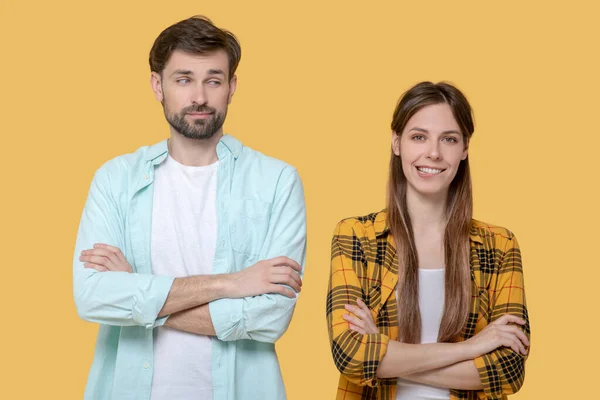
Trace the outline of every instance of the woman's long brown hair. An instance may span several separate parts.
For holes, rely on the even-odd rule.
[[[468,157],[459,164],[457,173],[450,186],[447,199],[446,214],[447,223],[443,240],[445,255],[445,296],[444,309],[439,331],[438,341],[447,342],[460,333],[467,321],[471,295],[469,255],[469,235],[473,208],[470,172]],[[421,322],[419,306],[418,281],[419,262],[406,197],[407,181],[402,168],[402,160],[392,152],[390,163],[387,209],[390,229],[396,243],[399,263],[399,301],[398,301],[400,340],[406,343],[420,343],[421,333]],[[465,96],[455,87],[447,83],[421,82],[404,93],[395,109],[391,126],[393,131],[401,135],[409,119],[421,109],[429,105],[444,103],[449,105],[461,130],[465,145],[474,132],[472,110]]]

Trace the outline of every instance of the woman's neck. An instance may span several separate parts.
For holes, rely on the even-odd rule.
[[[424,232],[438,232],[443,233],[446,226],[446,207],[447,193],[435,196],[425,196],[417,193],[409,187],[406,194],[407,200],[407,205],[410,216],[413,229],[415,235]]]

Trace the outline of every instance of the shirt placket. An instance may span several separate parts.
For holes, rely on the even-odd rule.
[[[217,155],[219,159],[219,164],[217,168],[217,191],[216,195],[217,221],[217,244],[214,258],[212,266],[212,274],[231,273],[231,264],[230,255],[228,249],[230,249],[229,224],[228,215],[226,206],[230,200],[233,168],[234,161],[225,145],[221,141],[217,147]],[[226,369],[227,365],[224,361],[227,356],[227,352],[232,350],[226,343],[214,338],[212,342],[212,372],[213,398],[218,399],[227,399],[228,374]]]

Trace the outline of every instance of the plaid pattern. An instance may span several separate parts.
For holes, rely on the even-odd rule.
[[[394,242],[387,223],[386,210],[366,216],[346,219],[337,224],[332,241],[331,268],[326,307],[329,337],[334,361],[341,374],[336,399],[353,400],[394,400],[396,393],[396,379],[377,379],[376,371],[386,351],[389,340],[397,340],[399,335],[397,305],[395,290],[398,277],[398,261]],[[457,341],[464,341],[479,332],[492,321],[507,313],[516,315],[528,321],[523,329],[529,339],[530,329],[525,299],[520,251],[515,237],[509,230],[473,220],[470,233],[472,297],[471,309],[467,323]],[[503,399],[519,390],[524,380],[524,365],[527,357],[516,353],[512,349],[503,347],[474,359],[484,390],[480,391],[451,390],[451,399]],[[363,335],[349,330],[349,324],[341,316],[346,313],[345,304],[354,304],[357,297],[362,298],[371,311],[380,333]]]

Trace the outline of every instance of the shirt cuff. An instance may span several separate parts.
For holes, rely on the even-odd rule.
[[[250,339],[250,338],[245,331],[245,327],[243,319],[243,299],[236,299],[224,298],[209,303],[209,311],[215,332],[218,339],[225,341],[229,340]]]
[[[150,275],[140,275],[140,280],[137,286],[133,300],[132,311],[133,320],[139,325],[144,326],[148,329],[152,329],[157,321],[157,317],[167,298],[174,280],[173,277]]]

